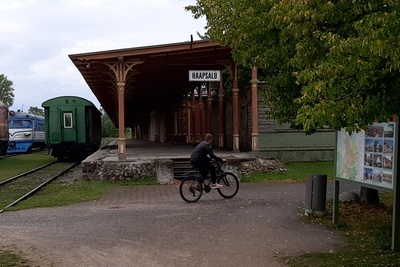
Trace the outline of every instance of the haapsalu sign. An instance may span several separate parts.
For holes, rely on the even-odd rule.
[[[220,70],[189,70],[189,81],[220,81]]]

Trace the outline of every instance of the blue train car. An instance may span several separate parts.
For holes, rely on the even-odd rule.
[[[7,153],[25,153],[35,148],[42,149],[46,148],[45,139],[45,120],[43,116],[36,115],[29,113],[17,111],[9,111],[9,137],[8,148]]]
[[[7,153],[8,144],[9,140],[8,113],[8,108],[1,100],[0,103],[0,155],[3,156]]]
[[[51,148],[51,155],[55,157],[59,160],[81,160],[98,150],[101,142],[101,113],[91,102],[83,98],[74,96],[60,96],[43,102],[42,105],[45,111],[45,120],[46,142],[47,146]]]

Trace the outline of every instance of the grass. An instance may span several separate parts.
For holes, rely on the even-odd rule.
[[[391,252],[391,240],[393,201],[393,195],[389,193],[380,193],[380,198],[381,204],[378,206],[370,206],[357,203],[340,203],[339,208],[339,222],[336,226],[332,224],[332,202],[327,202],[326,215],[322,217],[305,217],[303,218],[307,223],[323,225],[339,232],[347,242],[348,245],[339,250],[328,253],[311,253],[284,259],[287,264],[294,267],[323,266],[341,266],[345,267],[356,266],[400,266],[400,252]],[[242,177],[242,182],[266,182],[270,181],[295,182],[305,182],[310,174],[327,174],[329,180],[334,178],[334,162],[317,162],[315,163],[291,163],[287,164],[287,172],[258,173]]]
[[[45,207],[49,207],[62,206],[77,203],[96,200],[100,198],[106,192],[115,188],[124,186],[145,185],[153,185],[157,184],[157,180],[154,177],[141,180],[133,181],[117,182],[113,183],[101,181],[88,181],[80,179],[73,183],[65,183],[62,181],[57,180],[48,185],[36,194],[28,199],[30,201],[23,201],[14,206],[7,209],[9,211]]]
[[[110,144],[110,142],[118,138],[113,138],[109,137],[111,138],[102,138],[100,146],[100,148],[103,148],[109,144]]]
[[[72,184],[67,185],[63,185],[59,181],[55,181],[44,188],[36,194],[34,196],[30,197],[28,201],[23,201],[14,206],[7,209],[9,211],[13,211],[18,210],[35,208],[44,207],[50,207],[68,205],[70,204],[82,202],[99,199],[103,193],[116,185],[103,183],[105,182],[79,180]]]
[[[320,224],[339,232],[348,243],[345,247],[329,253],[311,253],[293,257],[288,257],[283,260],[293,267],[320,266],[399,266],[400,260],[400,253],[394,253],[390,251],[391,239],[391,220],[393,204],[392,194],[380,194],[381,206],[367,206],[356,203],[340,203],[339,225],[332,225],[331,203],[327,203],[327,215],[321,218],[313,217],[303,217],[304,221],[310,224]],[[79,179],[72,183],[65,183],[60,180],[54,182],[34,196],[9,210],[66,205],[79,202],[99,199],[106,191],[122,186],[131,186],[137,184],[156,184],[156,179],[149,179],[133,182],[125,182],[109,183],[98,181],[86,181]],[[310,174],[327,174],[329,179],[333,179],[333,162],[318,162],[314,163],[293,163],[287,164],[287,172],[258,173],[241,177],[243,182],[266,182],[270,181],[291,182],[305,182]],[[0,248],[0,266],[29,266],[17,255],[9,251],[1,252]],[[2,172],[4,168],[0,168],[0,178]]]
[[[40,166],[44,165],[51,162],[55,161],[55,158],[48,154],[44,151],[35,151],[29,154],[21,154],[17,156],[9,157],[0,159],[0,181],[6,180],[6,179]]]
[[[34,208],[60,206],[99,199],[104,192],[120,186],[145,185],[152,185],[157,184],[157,180],[154,178],[147,178],[147,179],[110,183],[102,181],[87,181],[80,179],[73,183],[66,183],[61,180],[55,180],[29,199],[29,201],[23,201],[14,206],[7,209],[7,211],[11,211]],[[15,157],[4,158],[0,160],[0,181],[4,180],[29,170],[46,164],[55,161],[55,158],[42,151],[40,151],[27,154],[22,154]]]
[[[61,180],[56,180],[50,184],[33,196],[27,201],[23,201],[14,206],[7,209],[6,212],[11,211],[43,207],[50,207],[67,205],[86,201],[90,201],[98,199],[107,191],[121,186],[146,185],[152,185],[157,184],[157,180],[153,178],[139,180],[110,183],[99,181],[87,181],[80,179],[72,183],[66,183]],[[14,176],[34,168],[54,161],[54,158],[42,151],[29,154],[22,154],[15,157],[5,158],[0,160],[0,181]],[[32,266],[22,256],[12,251],[0,247],[0,266],[9,267],[25,267]]]
[[[339,231],[347,241],[348,245],[337,251],[330,253],[310,253],[295,257],[287,258],[286,262],[295,267],[318,266],[366,266],[400,266],[400,252],[391,252],[391,237],[393,198],[391,194],[385,193],[380,195],[381,204],[377,206],[370,206],[357,203],[341,203],[339,206],[339,222],[336,226],[332,224],[332,203],[327,203],[327,215],[321,218],[311,217],[304,218],[310,223],[317,224],[321,224],[332,229]]]
[[[326,174],[328,177],[328,179],[333,179],[334,175],[334,162],[319,162],[307,163],[295,162],[286,164],[287,171],[281,172],[254,173],[250,175],[244,175],[240,178],[242,182],[252,182],[283,181],[287,182],[292,181],[301,182],[307,180],[310,174]]]
[[[31,266],[24,258],[12,252],[13,251],[6,251],[0,252],[0,266],[5,267],[27,267]]]

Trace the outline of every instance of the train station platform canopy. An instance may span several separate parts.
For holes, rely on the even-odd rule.
[[[142,113],[147,112],[153,108],[165,105],[178,100],[185,94],[191,91],[197,84],[189,81],[189,70],[220,70],[234,66],[230,48],[221,46],[218,42],[213,42],[205,40],[158,45],[121,49],[68,55],[78,69],[105,111],[110,117],[114,124],[121,126],[121,119],[128,124],[133,123],[140,118]]]

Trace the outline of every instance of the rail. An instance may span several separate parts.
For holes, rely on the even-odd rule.
[[[72,163],[65,168],[60,171],[53,171],[57,174],[50,174],[50,177],[41,177],[44,176],[39,174],[40,178],[36,177],[37,182],[35,181],[35,185],[31,188],[25,190],[21,193],[22,195],[15,200],[8,204],[2,209],[1,208],[0,213],[4,212],[6,209],[15,205],[21,201],[29,197],[34,194],[40,190],[45,186],[60,176],[64,174],[79,164],[79,163]],[[26,182],[30,182],[35,179],[29,179],[29,176],[34,174],[41,170],[50,167],[58,162],[53,162],[31,170],[10,178],[0,183],[0,188],[2,189],[13,182],[15,182],[25,176],[27,178]],[[24,192],[29,191],[26,193]]]

